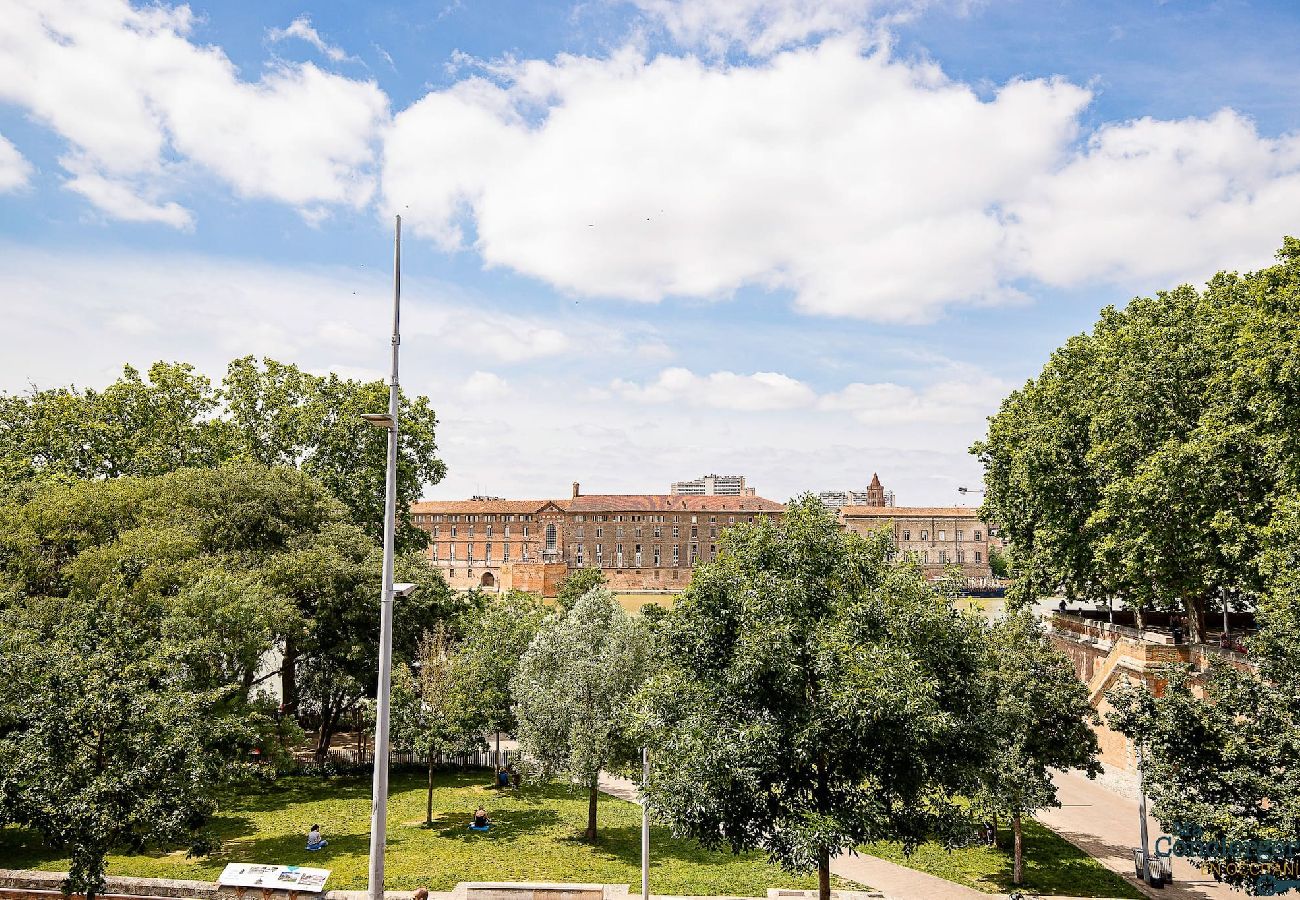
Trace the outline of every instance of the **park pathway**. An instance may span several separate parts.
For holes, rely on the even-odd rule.
[[[1140,830],[1137,801],[1121,795],[1076,773],[1053,772],[1062,807],[1040,811],[1035,818],[1105,865],[1135,884],[1132,848],[1138,846]],[[1177,858],[1173,860],[1174,882],[1163,889],[1146,889],[1150,895],[1177,900],[1225,900],[1242,896],[1193,868],[1186,861]],[[1163,831],[1155,820],[1148,816],[1148,832],[1151,845]]]

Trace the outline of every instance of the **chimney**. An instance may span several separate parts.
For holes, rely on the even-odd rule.
[[[575,498],[579,497],[580,493],[580,483],[576,481],[572,483],[572,497]]]

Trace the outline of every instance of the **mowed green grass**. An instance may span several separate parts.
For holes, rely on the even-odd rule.
[[[1023,883],[1018,888],[1027,893],[1084,897],[1129,898],[1140,900],[1145,896],[1121,877],[1049,829],[1032,820],[1023,822]],[[1013,869],[1012,836],[1009,828],[999,828],[999,850],[984,845],[950,850],[935,842],[923,843],[909,858],[898,843],[882,842],[859,848],[863,852],[989,893],[1007,893],[1016,887],[1012,882]]]
[[[433,828],[425,828],[425,776],[394,773],[390,785],[385,881],[388,889],[451,889],[459,881],[554,881],[640,884],[640,807],[601,794],[598,811],[599,838],[596,847],[580,841],[587,814],[587,796],[558,784],[525,785],[521,790],[499,792],[489,787],[490,773],[439,774],[435,779]],[[210,825],[223,844],[213,856],[187,860],[185,850],[110,857],[109,873],[124,876],[213,880],[228,862],[253,862],[306,865],[331,869],[329,889],[364,889],[367,883],[371,784],[368,778],[309,779],[288,777],[255,793],[228,798]],[[816,888],[816,875],[795,877],[768,863],[762,854],[733,855],[727,852],[708,852],[658,826],[652,828],[651,889],[656,894],[764,896],[769,887]],[[11,827],[0,829],[0,867],[66,871],[67,857],[43,847],[35,833]],[[475,807],[485,806],[494,824],[486,835],[466,829]],[[312,823],[319,823],[329,846],[318,852],[305,851],[305,834]]]

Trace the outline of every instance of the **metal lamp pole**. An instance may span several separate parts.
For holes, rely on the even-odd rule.
[[[400,252],[401,218],[397,215],[395,227],[393,325],[391,343],[391,375],[387,416],[366,416],[371,423],[387,428],[387,455],[380,640],[369,871],[369,900],[383,900],[388,779],[390,691],[394,589],[394,548],[396,509],[396,470],[398,443],[400,314]]]
[[[648,748],[642,748],[643,775],[641,804],[642,802],[641,848],[642,900],[650,900],[649,863],[649,837],[648,798],[646,794],[649,780],[649,761]]]

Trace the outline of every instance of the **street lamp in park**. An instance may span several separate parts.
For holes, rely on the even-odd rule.
[[[418,586],[407,583],[394,584],[394,547],[396,516],[396,477],[399,428],[400,265],[401,218],[397,215],[395,226],[393,323],[391,342],[391,374],[387,413],[366,414],[362,416],[370,425],[387,430],[387,452],[378,686],[377,699],[368,895],[371,900],[384,900],[384,861],[388,784],[390,692],[393,615],[394,598],[410,596]]]
[[[971,489],[964,486],[959,486],[956,491],[963,495],[974,493],[975,494],[983,494],[987,492],[983,489]]]

